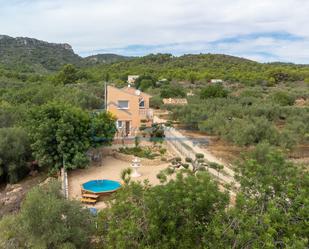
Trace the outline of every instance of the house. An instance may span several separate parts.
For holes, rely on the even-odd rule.
[[[300,107],[304,107],[309,106],[309,99],[305,98],[306,97],[302,97],[297,99],[296,98],[294,105]]]
[[[128,75],[128,78],[127,83],[130,84],[134,84],[135,82],[139,77],[139,75]]]
[[[149,103],[151,96],[132,87],[125,87],[120,89],[112,86],[107,86],[107,95],[106,102],[107,104],[106,109],[117,117],[116,125],[118,130],[118,135],[125,136],[135,136],[142,124],[144,124],[147,126],[151,126],[153,119],[153,110],[149,108]]]
[[[186,105],[188,104],[187,99],[183,98],[165,98],[162,100],[164,105]]]
[[[194,91],[191,91],[186,94],[188,95],[186,96],[191,97],[196,95],[192,92]]]
[[[212,79],[211,78],[210,83],[223,83],[223,80],[221,79]]]

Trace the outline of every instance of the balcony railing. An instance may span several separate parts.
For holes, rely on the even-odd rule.
[[[139,109],[139,114],[142,118],[153,119],[153,109],[147,108],[143,109]]]

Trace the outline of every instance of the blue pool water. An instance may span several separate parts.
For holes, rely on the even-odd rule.
[[[110,180],[91,180],[93,181],[89,181],[83,184],[83,188],[86,190],[88,190],[95,193],[105,192],[112,191],[116,190],[121,187],[121,184],[119,182]]]

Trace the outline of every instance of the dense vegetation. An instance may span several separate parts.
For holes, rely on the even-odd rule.
[[[108,72],[110,80],[126,80],[127,74],[133,74],[146,75],[158,80],[162,79],[166,79],[170,81],[185,81],[193,84],[197,84],[209,81],[211,79],[222,79],[226,81],[242,83],[248,85],[263,84],[271,86],[277,83],[285,81],[293,81],[308,80],[309,76],[309,67],[305,66],[290,64],[263,64],[240,58],[224,55],[203,54],[197,55],[187,55],[176,57],[169,54],[159,54],[155,55],[150,55],[116,63],[109,65],[101,65],[87,69],[89,73],[93,74],[95,78],[101,79]]]
[[[4,35],[0,35],[0,68],[11,69],[23,73],[44,73],[59,70],[64,64],[73,64],[80,67],[88,65],[107,64],[115,62],[128,60],[134,58],[113,54],[99,54],[83,58],[76,54],[74,52],[72,48],[69,44],[62,44],[50,43],[32,38],[20,37],[15,38]]]
[[[135,86],[152,94],[151,106],[158,108],[162,107],[161,98],[186,97],[186,93],[191,92],[195,96],[188,97],[189,105],[170,109],[172,113],[172,118],[191,128],[200,130],[213,135],[217,135],[224,139],[240,146],[246,146],[255,145],[263,141],[267,141],[273,145],[290,149],[300,144],[308,144],[309,135],[309,117],[308,106],[295,106],[295,99],[308,99],[309,95],[307,81],[309,73],[309,67],[286,64],[262,64],[235,57],[220,55],[187,55],[179,57],[163,54],[135,58],[127,58],[123,61],[110,64],[102,64],[90,66],[77,67],[71,64],[66,65],[54,73],[41,74],[33,72],[23,72],[16,68],[8,67],[0,69],[0,107],[0,128],[9,128],[18,127],[21,132],[31,134],[24,129],[29,126],[29,115],[38,111],[50,102],[59,103],[82,109],[87,112],[103,108],[103,79],[119,86],[126,85],[127,74],[141,74]],[[3,158],[1,164],[1,180],[10,178],[9,174],[13,174],[19,166],[16,166],[16,161]],[[211,84],[207,81],[212,78],[221,78],[225,80],[225,84]],[[29,161],[29,145],[24,144],[25,148],[25,160]],[[65,158],[58,153],[54,155],[58,159],[57,165]],[[92,147],[97,145],[89,140],[85,145],[86,150],[88,142]],[[40,161],[34,154],[30,153],[33,159]],[[81,155],[78,161],[86,162]],[[27,136],[27,143],[34,143]],[[19,179],[15,176],[10,179]],[[40,118],[36,118],[39,124]],[[68,160],[69,165],[73,162]]]
[[[124,85],[128,74],[140,74],[141,76],[136,83],[137,87],[153,95],[151,102],[152,107],[157,108],[162,107],[162,98],[185,97],[187,92],[192,92],[194,96],[188,97],[189,106],[169,108],[172,112],[171,118],[185,125],[191,129],[197,129],[212,135],[217,135],[225,140],[240,146],[250,146],[265,141],[282,148],[292,149],[301,144],[307,145],[309,141],[309,110],[308,103],[301,106],[295,104],[297,100],[308,100],[309,96],[308,82],[309,78],[309,67],[305,65],[283,64],[284,63],[263,64],[239,58],[223,55],[187,55],[176,57],[166,54],[159,54],[137,58],[108,65],[101,65],[84,70],[94,79],[104,78],[108,74],[108,79],[118,85]],[[210,83],[210,79],[222,79],[225,83]]]
[[[87,64],[108,64],[117,62],[122,61],[129,60],[135,57],[120,56],[122,55],[112,54],[96,54],[98,55],[94,55],[86,57],[85,59],[87,62]]]
[[[31,158],[31,152],[29,140],[27,134],[23,129],[14,127],[4,128],[0,129],[0,179],[5,179],[9,182],[13,183],[24,177],[28,173],[28,169],[27,165]]]
[[[266,144],[261,144],[239,164],[239,172],[237,178],[241,185],[237,193],[236,200],[231,202],[228,191],[223,191],[205,170],[194,172],[189,169],[170,170],[165,172],[166,176],[161,185],[151,186],[148,182],[143,183],[130,181],[130,169],[123,172],[124,187],[113,196],[106,208],[99,212],[98,217],[92,217],[87,209],[83,209],[80,204],[63,199],[55,183],[35,189],[29,193],[19,214],[5,217],[0,223],[0,248],[103,248],[147,248],[152,249],[223,248],[289,248],[303,249],[309,246],[308,234],[309,194],[309,176],[307,172],[285,160],[281,153]]]
[[[94,114],[91,116],[86,112],[79,108],[73,107],[69,105],[53,103],[49,103],[41,107],[33,109],[29,115],[28,132],[32,142],[31,146],[33,151],[33,155],[41,167],[52,167],[53,170],[59,170],[63,165],[68,169],[81,168],[88,164],[88,158],[86,153],[91,146],[96,147],[96,143],[110,144],[116,131],[114,117],[109,113]]]
[[[7,36],[0,35],[0,63],[6,68],[13,68],[19,71],[24,72],[41,72],[59,69],[62,65],[70,63],[81,64],[82,58],[75,54],[72,49],[70,45],[66,44],[57,44],[49,43],[30,38],[18,37],[20,38],[14,38]]]
[[[19,249],[34,248],[38,248],[42,249],[47,248],[63,249],[78,248],[88,248],[95,227],[93,219],[88,210],[81,207],[80,203],[65,200],[61,194],[58,182],[54,181],[42,187],[37,187],[30,191],[24,201],[20,212],[16,215],[8,216],[2,219],[0,225],[0,249],[13,248]]]
[[[18,79],[15,74],[7,75],[0,80],[0,130],[0,182],[9,182],[14,183],[23,178],[33,167],[33,162],[41,168],[54,172],[64,164],[68,169],[87,166],[88,158],[86,154],[89,149],[101,145],[109,145],[116,131],[115,128],[114,117],[108,114],[97,112],[103,108],[103,83],[78,83],[80,71],[71,65],[67,65],[53,76],[46,75],[36,81],[32,82],[28,78]]]
[[[305,85],[295,83],[288,86],[278,86],[275,88],[264,88],[259,86],[242,88],[237,90],[237,95],[233,92],[227,97],[226,90],[222,90],[222,86],[218,88],[218,92],[214,92],[214,87],[210,86],[202,89],[199,96],[191,98],[188,106],[172,108],[173,114],[173,118],[187,125],[188,127],[201,130],[213,135],[217,135],[235,144],[242,146],[255,145],[263,141],[267,141],[272,144],[285,148],[292,148],[298,144],[308,144],[309,140],[309,107],[304,107],[294,106],[295,99],[305,97],[309,94],[308,89]]]
[[[194,174],[189,170],[183,170],[177,171],[177,177],[165,181],[163,185],[153,186],[132,182],[127,185],[110,204],[110,208],[102,211],[99,216],[99,234],[101,238],[102,248],[221,248],[305,248],[308,244],[308,228],[306,224],[308,217],[308,174],[285,161],[281,154],[271,149],[269,145],[263,144],[239,166],[240,171],[238,178],[241,186],[237,195],[235,206],[229,207],[229,196],[227,192],[219,191],[218,186],[205,171]]]
[[[187,126],[222,138],[239,146],[251,146],[257,148],[235,165],[238,170],[237,179],[240,184],[235,200],[204,171],[195,166],[193,171],[187,168],[204,159],[199,156],[183,163],[178,159],[179,169],[170,169],[159,174],[162,185],[151,186],[146,182],[142,183],[130,182],[129,170],[123,173],[124,186],[95,218],[78,203],[66,200],[60,195],[59,188],[56,183],[36,188],[28,194],[18,214],[5,217],[0,221],[0,248],[146,248],[150,249],[195,248],[308,248],[309,180],[308,171],[288,161],[278,149],[289,149],[301,144],[309,145],[309,121],[308,96],[309,66],[282,63],[263,64],[232,56],[204,54],[175,57],[168,54],[149,55],[144,57],[132,58],[112,56],[108,64],[105,56],[92,56],[89,60],[80,58],[66,45],[53,45],[23,38],[16,39],[0,36],[0,183],[15,183],[24,177],[35,166],[55,173],[63,164],[69,169],[86,166],[88,161],[87,151],[91,148],[109,144],[115,133],[115,118],[103,112],[103,81],[120,86],[125,86],[128,74],[142,75],[136,83],[137,87],[152,94],[151,106],[162,107],[162,98],[185,97],[189,91],[188,106],[169,107],[171,118]],[[124,149],[130,154],[145,152],[137,146],[133,150]],[[158,126],[153,132],[156,137],[165,137]],[[223,79],[223,84],[211,84],[209,79]],[[295,104],[298,99],[303,100],[303,105]],[[217,168],[219,173],[220,165],[207,165]],[[226,190],[236,188],[229,186],[223,186]]]

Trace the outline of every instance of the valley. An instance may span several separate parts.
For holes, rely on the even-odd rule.
[[[308,242],[309,96],[309,66],[289,63],[262,63],[243,58],[221,54],[187,54],[179,56],[162,53],[139,56],[124,56],[110,53],[81,57],[66,43],[56,44],[25,37],[13,38],[1,34],[0,40],[0,248],[149,248],[153,249],[162,248],[307,248]],[[118,189],[105,189],[104,181],[108,179],[120,185]],[[94,184],[94,190],[83,187],[88,182]],[[95,192],[100,187],[104,190]]]

